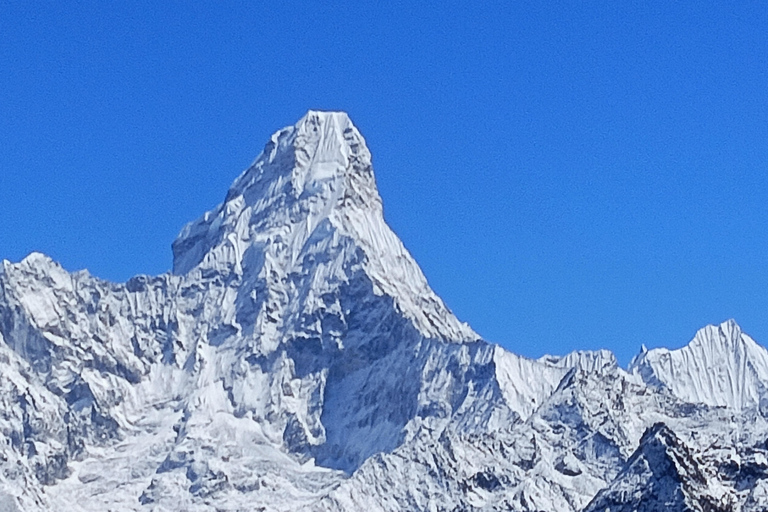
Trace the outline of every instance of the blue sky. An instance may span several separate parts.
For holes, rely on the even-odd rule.
[[[230,183],[256,156],[272,132],[299,119],[308,109],[347,110],[369,143],[388,221],[421,265],[433,287],[458,316],[491,341],[528,356],[598,348],[613,349],[625,364],[641,345],[680,347],[703,325],[733,317],[760,342],[768,345],[768,6],[763,2],[392,2],[269,2],[257,7],[245,2],[78,2],[75,6],[44,2],[0,2],[0,257],[17,261],[33,250],[46,252],[70,270],[86,268],[99,277],[120,281],[138,273],[157,274],[171,268],[170,244],[182,226],[222,200]]]

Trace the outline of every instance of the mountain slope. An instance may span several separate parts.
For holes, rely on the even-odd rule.
[[[643,352],[632,361],[631,368],[648,382],[665,386],[682,399],[690,402],[741,409],[758,406],[765,395],[768,381],[768,351],[745,334],[732,319],[717,326],[708,326],[697,332],[693,340],[685,347],[675,350],[661,348]]]
[[[723,489],[712,481],[711,477],[701,470],[702,465],[688,447],[662,422],[651,427],[643,436],[639,446],[622,471],[606,490],[600,491],[584,512],[652,512],[660,510],[686,512],[702,511],[713,512],[732,510],[732,505],[725,497],[716,495],[723,493]]]

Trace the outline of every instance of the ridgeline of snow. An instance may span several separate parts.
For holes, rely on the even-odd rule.
[[[697,332],[692,341],[685,347],[675,350],[660,348],[642,352],[630,363],[631,370],[641,375],[648,383],[657,383],[667,387],[678,397],[688,402],[742,409],[758,406],[764,398],[766,385],[768,385],[768,351],[745,334],[732,319],[717,326],[707,326]]]

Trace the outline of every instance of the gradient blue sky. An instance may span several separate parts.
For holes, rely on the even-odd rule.
[[[34,249],[49,254],[70,270],[84,268],[101,277],[120,282],[137,273],[160,273],[171,268],[170,244],[182,226],[222,200],[232,180],[254,159],[272,132],[299,119],[308,109],[347,110],[371,147],[387,220],[419,262],[435,290],[459,316],[489,340],[528,356],[606,347],[626,363],[641,345],[678,347],[687,342],[699,327],[733,317],[760,342],[768,344],[768,11],[766,2],[287,2],[262,3],[202,2],[0,2],[0,258],[17,261]]]

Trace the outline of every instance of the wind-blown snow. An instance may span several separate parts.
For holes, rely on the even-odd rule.
[[[416,263],[384,221],[368,148],[346,113],[310,112],[296,124],[276,132],[253,164],[235,180],[221,205],[184,227],[173,245],[174,272],[158,276],[137,276],[122,284],[105,282],[84,271],[69,273],[45,255],[33,253],[19,263],[1,262],[0,287],[0,506],[10,510],[374,510],[599,510],[609,498],[612,511],[652,496],[682,492],[690,498],[669,503],[670,510],[688,510],[692,503],[726,504],[727,510],[760,510],[768,494],[763,393],[768,365],[765,351],[731,322],[705,328],[685,349],[645,351],[624,371],[609,351],[578,352],[562,357],[525,358],[483,341],[434,294]],[[675,468],[656,478],[653,468]]]

